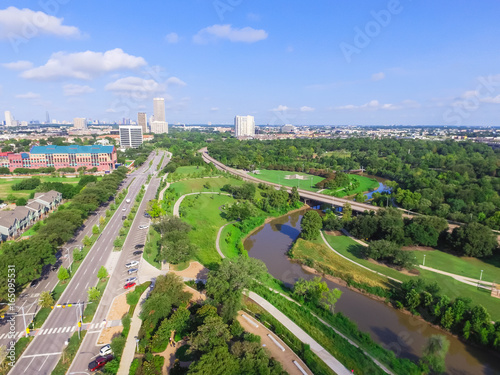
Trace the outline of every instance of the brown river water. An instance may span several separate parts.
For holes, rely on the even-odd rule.
[[[422,348],[430,336],[436,334],[445,334],[450,342],[450,347],[446,360],[447,374],[459,375],[472,374],[484,374],[489,375],[500,374],[500,359],[478,348],[468,345],[421,320],[401,312],[381,302],[327,280],[329,288],[336,288],[342,290],[342,296],[336,305],[336,311],[341,312],[355,322],[362,331],[369,333],[374,340],[388,349],[392,350],[399,356],[417,361],[422,354]],[[267,266],[270,273],[276,278],[290,285],[300,278],[309,279],[315,276],[303,270],[300,265],[287,258],[286,253],[300,233],[300,221],[304,211],[299,211],[273,220],[259,228],[245,240],[244,246],[250,256],[262,260]]]

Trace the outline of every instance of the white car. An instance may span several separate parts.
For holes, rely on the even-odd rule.
[[[126,266],[126,268],[130,268],[138,265],[139,263],[140,262],[135,260],[133,261],[132,261],[128,263],[124,266]]]
[[[149,228],[149,225],[141,225],[140,224],[139,229],[145,229]]]
[[[126,207],[125,206],[122,210],[122,211],[126,211]]]
[[[134,282],[137,281],[137,277],[133,277],[126,279],[126,283]]]
[[[102,346],[99,352],[99,355],[104,356],[112,353],[112,350],[110,344],[109,344]]]

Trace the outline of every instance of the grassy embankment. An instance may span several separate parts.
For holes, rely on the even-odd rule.
[[[262,180],[290,187],[297,187],[301,189],[315,192],[319,190],[313,186],[324,179],[323,177],[316,176],[309,174],[300,172],[296,172],[273,170],[264,170],[259,170],[259,174],[250,173],[248,174]],[[304,176],[305,180],[293,179],[284,179],[288,175],[295,175],[295,174],[299,175]]]
[[[460,296],[465,297],[470,297],[474,304],[480,304],[484,306],[491,315],[492,319],[496,320],[500,320],[500,299],[494,298],[490,296],[490,291],[480,288],[462,283],[448,276],[425,270],[418,268],[421,277],[428,282],[437,282],[441,289],[441,293],[453,299]],[[392,268],[382,265],[373,263],[362,257],[361,252],[363,247],[350,238],[345,236],[325,235],[328,243],[337,251],[343,255],[367,267],[376,271],[403,281],[407,281],[412,277],[402,273]],[[476,266],[484,265],[484,270],[490,272],[494,272],[494,266],[484,263],[476,259],[454,257],[453,255],[442,253],[438,255],[434,252],[430,252],[431,259],[439,259],[443,268],[447,270],[451,269],[455,270],[459,267],[463,267],[464,272],[473,272]],[[310,257],[321,263],[318,256],[311,252]],[[339,264],[344,264],[351,263],[339,257]],[[435,265],[429,263],[426,255],[426,265],[433,267]],[[337,269],[337,263],[328,263],[327,266],[334,264]],[[423,259],[423,254],[417,254],[417,261],[420,255]]]
[[[363,192],[367,192],[378,188],[379,184],[376,180],[367,177],[354,174],[349,174],[349,178],[353,181],[359,181],[359,187],[353,190],[350,190],[347,192],[341,188],[334,190],[326,190],[322,192],[322,194],[335,196],[341,198],[347,196],[352,196],[358,193]]]

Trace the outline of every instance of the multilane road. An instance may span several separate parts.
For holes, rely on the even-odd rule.
[[[109,222],[75,274],[60,299],[58,303],[72,303],[74,307],[60,308],[54,309],[27,349],[10,372],[14,374],[50,374],[59,360],[66,341],[78,328],[77,323],[79,319],[80,309],[77,304],[88,302],[87,290],[97,284],[97,272],[100,267],[105,264],[113,249],[113,242],[122,226],[122,215],[127,214],[142,186],[146,184],[148,175],[156,172],[156,167],[161,158],[161,153],[155,157],[151,155],[141,168],[128,176],[125,181],[125,187],[130,183],[129,190],[126,198],[132,200],[128,204],[125,199]],[[105,325],[102,316],[106,314],[113,297],[118,292],[119,276],[115,271],[101,300],[102,308],[100,307],[90,327],[101,328]],[[133,224],[137,226],[148,222],[143,215],[143,211],[139,210]],[[129,256],[123,250],[119,261]],[[154,160],[153,165],[149,168],[149,160]],[[147,190],[147,194],[155,187],[151,186]],[[90,331],[90,337],[94,336],[94,343],[96,338]],[[145,208],[143,203],[141,209]],[[137,228],[133,227],[131,232]],[[110,294],[109,290],[115,292]]]

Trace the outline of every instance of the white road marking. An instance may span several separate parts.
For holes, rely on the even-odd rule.
[[[3,339],[3,338],[6,334],[5,333],[0,336],[0,340]]]
[[[63,333],[67,332],[67,330],[68,332],[71,327],[65,327],[62,332]]]
[[[88,282],[85,287],[84,289],[87,290],[87,288],[89,284],[89,282]]]
[[[78,288],[79,284],[79,281],[75,287],[75,290]]]
[[[28,365],[26,369],[28,369],[33,361],[34,361],[35,358],[33,358]],[[27,358],[26,355],[25,358]]]
[[[53,328],[49,329],[50,330],[46,333],[49,334],[52,332]]]
[[[43,356],[59,355],[63,352],[55,352],[51,353],[39,354],[29,355],[25,355],[21,357],[25,358],[31,358]]]
[[[48,355],[43,362],[39,369],[40,372],[41,370],[48,358]]]
[[[58,331],[53,333],[60,333],[60,332],[63,328],[64,327],[60,327],[56,330]]]
[[[75,329],[75,326],[72,326],[71,331],[72,333]]]

